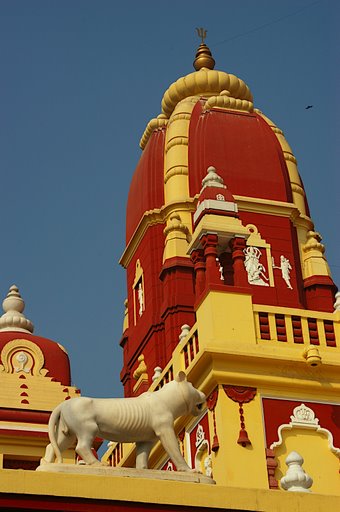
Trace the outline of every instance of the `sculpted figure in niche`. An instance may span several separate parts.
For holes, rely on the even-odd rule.
[[[153,392],[147,392],[137,397],[128,398],[96,399],[83,397],[73,398],[60,404],[52,413],[48,424],[50,442],[41,463],[62,463],[62,452],[76,444],[76,451],[88,465],[101,465],[91,451],[93,440],[98,436],[111,441],[136,443],[136,468],[141,469],[148,467],[148,457],[154,443],[158,438],[171,459],[179,471],[193,471],[187,464],[182,456],[174,430],[174,420],[181,416],[191,414],[195,416],[199,415],[206,400],[205,395],[186,380],[185,372],[179,372],[174,381],[167,383],[160,390]]]
[[[144,295],[141,281],[138,286],[138,291],[137,289],[139,308],[139,316],[142,316],[144,309]]]
[[[285,258],[283,255],[281,255],[280,260],[281,267],[282,277],[286,283],[288,288],[291,289],[292,289],[291,283],[290,280],[290,272],[292,269],[289,259]]]
[[[286,283],[288,288],[291,290],[293,289],[291,284],[290,277],[290,272],[292,269],[292,267],[288,258],[287,259],[284,255],[280,255],[280,266],[276,266],[274,260],[274,258],[272,258],[273,268],[281,270],[282,277],[285,282]]]
[[[255,285],[266,286],[270,285],[265,281],[268,281],[268,278],[265,274],[265,268],[259,261],[262,254],[260,250],[256,247],[250,246],[243,250],[245,255],[244,265],[247,272],[249,284]]]

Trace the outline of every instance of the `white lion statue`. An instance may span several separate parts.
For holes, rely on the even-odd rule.
[[[148,467],[149,454],[155,441],[159,439],[171,459],[179,471],[192,471],[187,464],[182,456],[174,430],[174,420],[181,416],[190,414],[195,416],[199,415],[206,400],[206,396],[187,381],[185,373],[180,371],[174,380],[166,384],[158,391],[144,393],[138,397],[106,399],[96,399],[84,397],[73,398],[58,405],[51,414],[48,426],[50,442],[46,449],[42,464],[57,462],[62,463],[62,452],[76,444],[76,452],[88,465],[101,464],[95,457],[91,450],[94,439],[98,436],[110,441],[136,443],[136,468],[141,469]]]

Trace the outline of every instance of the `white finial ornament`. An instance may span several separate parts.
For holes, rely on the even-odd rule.
[[[162,368],[160,366],[156,366],[154,369],[154,375],[152,376],[152,380],[153,382],[158,379],[161,375],[162,371]]]
[[[20,294],[17,286],[13,285],[10,288],[8,293],[2,304],[4,313],[0,318],[0,331],[14,331],[32,333],[34,329],[34,327],[31,321],[27,319],[23,313],[25,306],[25,304]]]
[[[216,169],[215,167],[211,166],[209,166],[207,170],[207,174],[202,181],[202,187],[201,192],[207,187],[212,187],[225,189],[227,188],[224,184],[222,177],[217,174]]]
[[[190,331],[190,326],[187,324],[185,324],[181,326],[181,332],[179,336],[179,341],[182,341],[182,339],[186,338]]]
[[[337,292],[335,295],[335,300],[336,298],[334,305],[334,311],[340,311],[340,292]]]
[[[310,492],[309,488],[313,485],[313,479],[306,473],[302,467],[304,460],[302,456],[298,452],[292,451],[287,457],[285,461],[288,467],[286,475],[280,480],[281,486],[284,490],[296,492]]]

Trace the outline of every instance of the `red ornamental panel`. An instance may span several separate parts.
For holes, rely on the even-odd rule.
[[[178,437],[180,442],[181,451],[183,458],[185,454],[184,451],[184,443],[185,433],[185,429],[184,429],[179,433]]]
[[[240,430],[239,437],[237,443],[245,447],[251,444],[248,434],[245,428],[245,423],[243,405],[245,403],[247,403],[253,400],[256,394],[256,388],[237,386],[223,385],[223,388],[226,394],[230,399],[239,404],[240,426]]]
[[[203,452],[205,452],[204,447],[210,454],[210,438],[208,416],[207,412],[198,422],[190,432],[190,456],[188,457],[191,463],[191,467],[194,468],[196,467],[196,463],[200,461],[202,457]]]
[[[213,452],[217,452],[219,448],[219,442],[217,434],[216,424],[215,409],[217,403],[218,395],[218,385],[208,397],[207,400],[207,405],[208,409],[212,412],[213,416],[213,425],[214,431],[213,440],[212,444],[211,449]]]
[[[163,465],[161,468],[161,470],[166,471],[176,471],[177,469],[173,462],[172,463],[171,459],[168,459]]]

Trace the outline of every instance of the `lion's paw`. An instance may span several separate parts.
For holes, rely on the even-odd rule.
[[[107,467],[110,465],[106,462],[104,462],[97,460],[97,461],[90,464],[91,466],[98,467]]]
[[[176,469],[178,470],[177,471],[189,472],[190,473],[201,474],[203,473],[199,470],[195,468],[190,468],[186,466],[182,468],[181,467]]]

